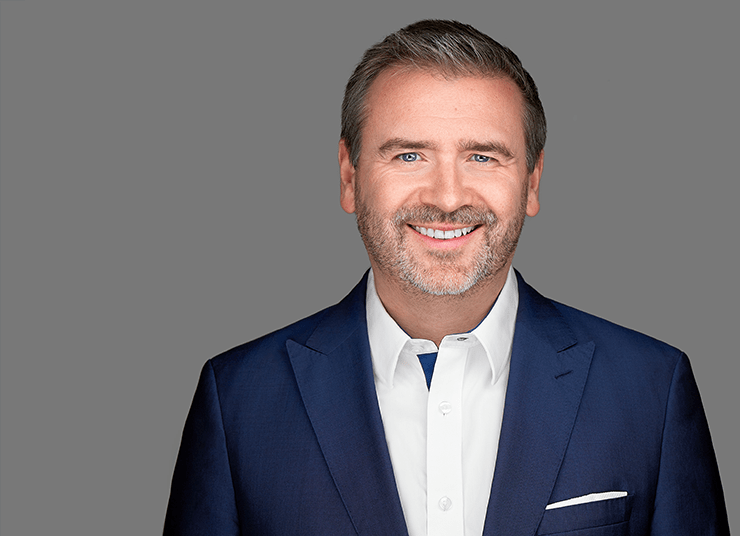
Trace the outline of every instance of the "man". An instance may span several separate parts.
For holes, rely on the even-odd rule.
[[[670,346],[543,298],[510,267],[525,217],[538,214],[546,128],[544,114],[534,82],[513,53],[471,27],[450,21],[421,21],[395,33],[367,51],[345,88],[339,156],[342,208],[356,216],[372,269],[342,302],[293,325],[218,356],[205,365],[185,428],[165,525],[165,534],[261,534],[496,535],[729,534],[719,475],[701,403],[686,356]]]

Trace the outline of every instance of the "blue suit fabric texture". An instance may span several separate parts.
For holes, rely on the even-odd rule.
[[[701,401],[687,357],[679,350],[651,338],[542,297],[517,274],[520,296],[500,441],[484,529],[484,536],[570,535],[575,536],[656,535],[728,535],[729,529],[718,469]],[[407,534],[376,396],[365,314],[366,275],[343,301],[303,320],[211,359],[203,368],[186,423],[174,473],[164,535],[360,535],[399,536]],[[625,497],[546,510],[548,504],[594,493],[626,490]]]

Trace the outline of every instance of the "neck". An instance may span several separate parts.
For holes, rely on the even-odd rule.
[[[412,338],[429,339],[439,346],[443,338],[450,334],[467,332],[473,329],[485,318],[498,296],[505,283],[509,268],[509,263],[502,270],[489,279],[481,282],[469,290],[458,295],[435,296],[421,291],[407,283],[388,278],[374,269],[375,285],[378,295],[386,310],[398,325]]]

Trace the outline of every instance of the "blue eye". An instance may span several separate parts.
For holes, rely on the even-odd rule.
[[[493,158],[488,156],[476,154],[471,157],[472,161],[480,163],[486,163],[490,162],[494,159]]]
[[[420,160],[420,155],[417,153],[412,153],[414,152],[410,153],[406,153],[399,155],[398,154],[398,158],[404,162],[414,162]]]

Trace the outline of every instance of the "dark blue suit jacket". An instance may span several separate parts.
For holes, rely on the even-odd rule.
[[[686,356],[670,346],[542,297],[519,277],[520,298],[500,442],[484,532],[491,536],[565,534],[576,536],[639,535],[729,535],[729,531],[717,466],[699,394]],[[366,277],[342,302],[281,330],[231,350],[209,361],[204,367],[186,423],[173,479],[164,533],[168,535],[407,535],[375,392],[365,316]],[[547,504],[575,497],[605,491],[628,491],[625,497],[546,511]]]

